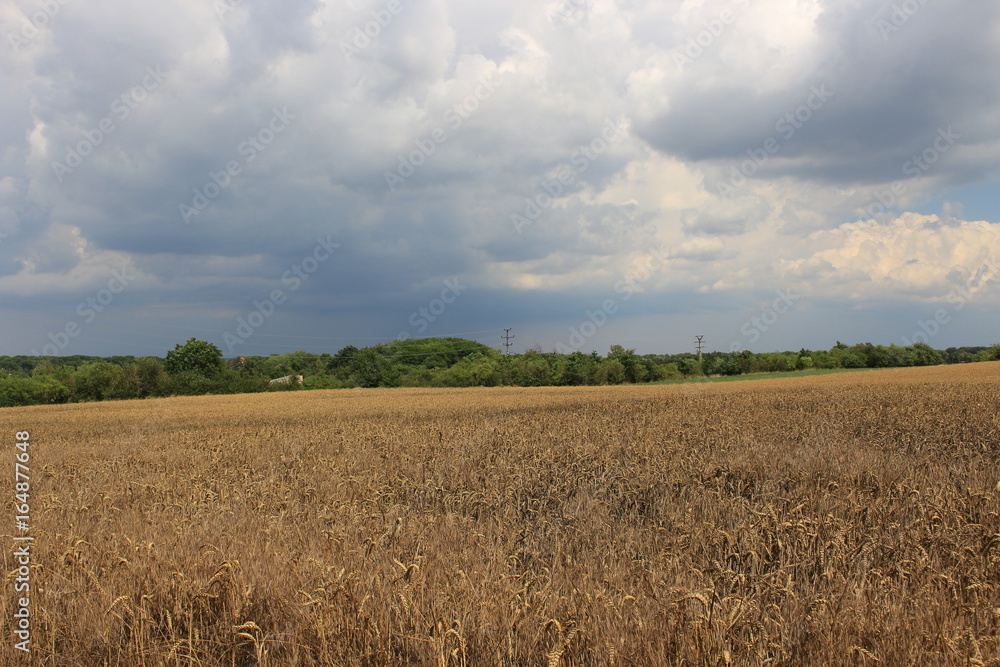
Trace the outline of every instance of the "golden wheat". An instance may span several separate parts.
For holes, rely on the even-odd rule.
[[[313,391],[4,409],[0,414],[0,432],[32,431],[33,663],[41,665],[598,665],[930,664],[999,665],[1000,579],[1000,363],[717,384],[523,389]],[[2,664],[25,664],[12,645],[13,584],[5,584]],[[16,567],[7,549],[7,572]]]

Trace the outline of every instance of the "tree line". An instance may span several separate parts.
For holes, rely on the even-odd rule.
[[[160,357],[24,356],[0,357],[0,407],[186,395],[245,393],[327,388],[606,385],[680,380],[703,377],[829,369],[878,368],[947,364],[1000,360],[1000,344],[989,347],[955,347],[937,351],[923,342],[909,346],[836,343],[830,350],[800,350],[796,352],[705,352],[700,359],[694,353],[637,355],[636,350],[613,344],[607,354],[575,352],[568,354],[530,350],[522,354],[505,355],[481,343],[458,338],[409,339],[363,348],[348,346],[333,354],[301,352],[225,359],[216,345],[192,338]],[[271,382],[283,376],[303,376],[304,382]]]

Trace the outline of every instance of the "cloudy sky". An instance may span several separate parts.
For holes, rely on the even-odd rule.
[[[513,349],[606,351],[615,342],[645,352],[687,352],[703,334],[707,350],[829,348],[836,340],[890,344],[924,340],[939,348],[1000,342],[1000,3],[968,0],[571,0],[476,3],[453,0],[180,0],[168,3],[8,0],[0,5],[0,148],[0,354],[163,354],[191,336],[213,341],[229,356],[307,350],[322,353],[409,337],[459,335],[499,347],[504,327],[514,335]]]

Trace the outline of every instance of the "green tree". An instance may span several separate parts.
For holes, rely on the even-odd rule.
[[[33,398],[31,394],[28,390],[28,386],[31,382],[29,379],[12,375],[6,373],[0,373],[0,407],[9,407],[29,405],[33,403]]]
[[[658,381],[664,379],[662,366],[657,363],[651,355],[647,355],[638,358],[639,372],[643,381],[650,382]]]
[[[968,363],[976,361],[976,353],[973,352],[966,348],[949,347],[944,352],[945,362],[949,364],[964,363]]]
[[[834,359],[837,366],[844,368],[863,368],[867,366],[867,358],[863,352],[864,346],[855,345],[852,349],[839,341],[830,351],[830,355]]]
[[[34,377],[45,376],[51,376],[56,374],[58,370],[51,360],[43,357],[43,360],[32,369],[30,375]]]
[[[288,355],[278,354],[272,354],[263,360],[262,364],[263,374],[270,379],[296,374],[291,367]]]
[[[634,349],[626,349],[619,345],[612,345],[606,359],[618,361],[623,367],[625,374],[625,381],[633,383],[640,382],[643,378],[644,367],[640,365]]]
[[[134,377],[139,397],[158,396],[163,394],[167,378],[162,362],[157,357],[144,357],[128,368],[129,376]]]
[[[578,351],[574,351],[558,360],[554,369],[554,380],[556,384],[577,386],[592,384],[594,372],[601,360],[595,361],[594,357]]]
[[[658,375],[660,379],[667,380],[674,380],[683,377],[676,362],[670,362],[665,364],[660,365]]]
[[[730,376],[739,375],[741,371],[738,354],[734,352],[722,359],[716,368],[716,372],[721,375]]]
[[[532,349],[521,355],[517,355],[511,362],[507,363],[505,381],[518,386],[545,386],[551,384],[552,370],[547,360],[539,351]]]
[[[219,373],[223,366],[222,353],[220,349],[213,344],[190,337],[184,345],[177,344],[174,349],[167,353],[164,366],[167,372],[171,374],[195,373],[204,377],[212,377]]]
[[[348,380],[351,370],[351,365],[355,357],[358,353],[359,349],[351,344],[339,350],[328,362],[328,373],[344,381]]]
[[[980,351],[976,356],[976,361],[995,361],[1000,360],[1000,344],[996,344],[985,350]]]
[[[350,378],[357,386],[367,388],[383,386],[395,386],[399,378],[399,371],[376,347],[361,349],[354,355],[350,364]]]
[[[496,351],[478,342],[459,338],[444,338],[404,339],[390,342],[379,346],[383,354],[399,366],[422,366],[433,369],[443,369],[451,367],[467,356],[477,353],[489,356]]]
[[[32,379],[32,386],[29,387],[29,391],[33,398],[34,402],[41,404],[48,404],[65,403],[69,401],[70,397],[70,389],[52,375]]]
[[[922,342],[918,342],[913,344],[909,349],[912,362],[913,365],[918,366],[939,365],[945,363],[944,357],[939,351],[934,349],[926,343]],[[1000,350],[1000,345],[997,349]]]
[[[108,362],[87,363],[79,367],[74,374],[72,380],[73,401],[99,401],[114,398],[120,398],[117,394],[123,379],[123,369],[119,366]]]
[[[833,369],[838,367],[837,359],[828,352],[824,350],[819,350],[812,352],[811,357],[813,367],[820,369]]]
[[[697,361],[696,359],[688,357],[681,357],[676,362],[681,374],[686,377],[699,376],[703,375],[703,371],[702,364]]]
[[[599,384],[621,384],[626,381],[626,370],[623,364],[616,359],[605,359],[597,368],[595,372],[595,382]]]
[[[499,359],[496,353],[484,354],[477,352],[464,358],[447,369],[442,370],[437,373],[438,380],[446,386],[455,387],[480,386],[495,386],[499,384],[502,378]]]

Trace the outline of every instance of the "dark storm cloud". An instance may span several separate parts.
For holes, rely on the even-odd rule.
[[[771,3],[593,3],[553,22],[549,6],[518,2],[489,7],[451,2],[349,2],[230,0],[143,6],[66,3],[30,40],[0,52],[0,79],[6,95],[0,116],[0,304],[32,325],[28,331],[3,321],[1,335],[14,352],[43,339],[119,269],[137,276],[73,351],[116,352],[116,345],[164,346],[172,335],[222,336],[274,289],[286,289],[289,298],[245,344],[257,351],[311,346],[304,336],[329,347],[350,338],[387,339],[415,327],[407,321],[454,277],[469,286],[424,335],[514,326],[537,329],[518,340],[556,341],[654,249],[668,248],[670,258],[607,330],[640,334],[623,323],[635,320],[651,340],[665,313],[726,323],[737,290],[765,293],[786,275],[834,293],[831,304],[859,294],[891,299],[891,289],[870,287],[887,274],[905,294],[932,294],[940,285],[911,275],[910,258],[944,281],[950,270],[978,259],[961,248],[995,245],[992,227],[959,221],[945,232],[910,219],[816,235],[863,209],[949,126],[960,138],[890,208],[995,175],[997,137],[996,6],[910,0],[919,10],[893,19],[893,5],[874,2]],[[679,68],[674,56],[726,10],[734,15],[698,59]],[[322,241],[340,246],[293,290],[287,281]],[[0,8],[4,29],[19,34],[37,7],[27,0]],[[867,249],[906,245],[883,265],[851,259]],[[122,333],[153,321],[146,340]]]
[[[817,67],[763,93],[751,81],[722,78],[718,85],[708,85],[698,76],[685,77],[664,88],[671,102],[668,112],[642,121],[638,131],[659,149],[692,161],[741,160],[769,139],[775,139],[778,149],[758,173],[771,177],[786,175],[833,184],[884,182],[899,178],[902,163],[926,149],[940,129],[952,127],[966,147],[985,146],[1000,139],[1000,123],[991,111],[1000,101],[1000,71],[990,65],[1000,57],[1000,48],[994,37],[1000,18],[1000,6],[990,3],[931,2],[887,3],[874,1],[845,3],[832,1],[822,3],[822,11],[815,22]],[[953,177],[939,171],[942,180],[961,181],[969,165],[957,160],[944,169],[957,171]],[[695,75],[702,64],[707,70],[719,62],[721,48],[714,50],[692,65]],[[814,95],[816,89],[828,92],[828,101]]]

